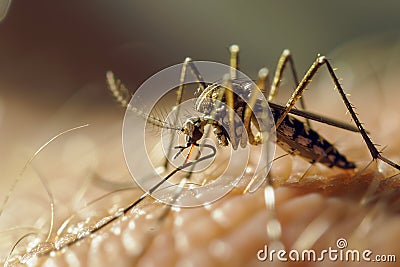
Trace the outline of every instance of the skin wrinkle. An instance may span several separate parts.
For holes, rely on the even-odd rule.
[[[57,266],[67,266],[74,256],[84,266],[131,266],[135,264],[139,266],[184,266],[190,262],[197,266],[241,266],[245,265],[258,266],[266,265],[256,260],[256,252],[266,244],[266,215],[262,189],[252,194],[242,195],[240,190],[236,189],[227,196],[206,208],[184,209],[170,212],[158,231],[156,225],[156,219],[145,216],[164,208],[159,204],[155,204],[150,199],[128,214],[124,220],[119,220],[93,236],[85,239],[67,248],[65,253],[56,253],[56,257],[41,257],[39,263],[53,263]],[[282,240],[286,247],[290,249],[309,224],[325,212],[331,224],[328,231],[324,232],[312,248],[323,249],[329,246],[335,248],[335,242],[340,237],[346,237],[350,248],[370,249],[375,253],[399,255],[398,241],[400,237],[398,207],[398,194],[393,197],[394,201],[382,206],[376,206],[376,201],[368,206],[361,207],[359,202],[372,178],[380,175],[369,170],[356,180],[349,179],[349,173],[317,166],[309,172],[323,174],[312,179],[292,180],[286,182],[287,187],[279,187],[275,190],[277,216],[282,225]],[[382,113],[377,115],[382,119],[370,122],[367,113],[373,111],[362,104],[355,104],[373,139],[388,145],[388,157],[397,162],[400,143],[395,130],[379,130],[388,124],[391,129],[392,119],[386,114],[397,114],[396,99],[400,94],[387,89],[391,96]],[[123,164],[118,140],[111,140],[103,151],[101,134],[95,129],[84,134],[90,136],[98,146],[96,150],[98,160],[97,167],[103,170],[97,174],[116,180],[118,176],[130,181],[129,175]],[[362,166],[368,163],[369,158],[356,134],[339,131],[326,127],[334,142],[339,139],[338,144],[346,154]],[[289,175],[284,166],[291,166],[291,172],[296,174],[298,166],[302,167],[299,173],[310,166],[302,160],[285,157],[276,164],[275,177],[274,183],[282,186]],[[121,240],[125,234],[137,239],[139,244],[145,244],[149,235],[142,236],[146,233],[154,232],[154,239],[142,255],[137,259],[135,250],[129,249]],[[50,152],[43,153],[41,161],[37,163],[42,171],[47,166],[46,161],[51,162],[57,154],[57,149],[49,147]],[[105,193],[92,185],[84,199],[92,199]],[[121,113],[116,113],[101,120],[105,125],[121,118]],[[45,174],[46,178],[57,176],[58,171],[53,168]],[[387,186],[380,189],[386,192],[398,184],[388,182]],[[57,219],[58,225],[68,212],[58,213]],[[53,189],[57,188],[57,181],[65,179],[64,175],[51,184]],[[118,135],[118,125],[113,124],[115,129],[108,133]],[[298,263],[298,266],[318,266],[318,263],[313,264]],[[318,130],[324,131],[325,126],[314,124]],[[107,150],[111,147],[117,148],[111,153]],[[180,216],[182,220],[177,226],[175,224]],[[121,226],[121,234],[114,230]],[[62,204],[59,200],[57,207],[62,209]],[[366,86],[366,81],[362,90],[369,90]],[[131,229],[132,220],[136,226]],[[354,93],[359,99],[364,97]],[[140,215],[141,209],[147,212]],[[105,168],[102,163],[110,165]],[[307,103],[313,101],[306,98]],[[370,222],[364,220],[370,217]],[[60,184],[66,188],[64,183]],[[322,177],[322,181],[317,178]]]

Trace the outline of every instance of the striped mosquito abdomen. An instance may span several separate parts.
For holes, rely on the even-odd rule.
[[[330,167],[338,167],[344,169],[352,169],[356,167],[354,163],[347,160],[345,156],[340,153],[333,145],[318,133],[306,125],[306,124],[292,116],[288,115],[283,121],[276,131],[277,139],[277,144],[284,150],[290,154],[300,156],[312,163],[318,162]],[[272,108],[272,113],[274,117],[275,121],[280,117],[281,112]]]

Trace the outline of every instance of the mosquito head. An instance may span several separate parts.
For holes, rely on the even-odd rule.
[[[181,130],[185,135],[186,146],[176,146],[175,148],[180,150],[175,154],[176,155],[172,158],[177,158],[185,149],[191,147],[191,150],[194,146],[198,146],[200,145],[196,142],[199,140],[203,137],[204,133],[204,128],[207,123],[206,120],[203,119],[199,117],[193,117],[186,120]],[[189,158],[190,153],[190,151],[188,156]]]
[[[193,117],[188,119],[187,119],[184,124],[181,131],[185,134],[186,142],[189,144],[193,144],[197,145],[197,141],[201,139],[203,137],[204,133],[204,128],[206,124],[205,120],[199,117]]]

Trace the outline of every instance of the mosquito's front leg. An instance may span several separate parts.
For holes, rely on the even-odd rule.
[[[185,85],[185,80],[188,67],[194,76],[199,87],[199,90],[202,91],[205,89],[206,85],[203,78],[190,57],[188,57],[183,61],[180,77],[179,87],[177,91],[177,96],[175,105],[176,111],[176,116],[175,116],[173,124],[177,126],[179,119],[180,104],[182,103],[183,94]],[[172,134],[170,139],[169,146],[167,150],[167,154],[164,163],[164,168],[167,168],[168,164],[168,158],[170,157],[173,145],[172,143],[173,141],[174,136]]]
[[[286,67],[289,63],[293,78],[296,88],[299,84],[299,80],[296,69],[295,68],[294,61],[290,51],[291,50],[285,49],[282,53],[278,61],[278,64],[275,73],[274,77],[268,97],[267,96],[268,101],[274,101],[278,93],[280,84]],[[306,106],[305,103],[304,98],[300,98],[300,105],[303,110],[306,110]],[[310,123],[308,119],[306,119],[306,123],[310,128]]]
[[[224,92],[226,99],[226,104],[228,108],[227,113],[228,113],[229,125],[228,124],[229,130],[230,139],[233,149],[236,150],[238,146],[238,144],[236,138],[235,114],[234,105],[234,94],[231,80],[229,77],[225,76],[223,80],[223,87],[225,88]]]
[[[259,94],[265,91],[266,83],[268,76],[268,69],[262,68],[259,72],[258,76],[257,85],[258,88],[256,88],[252,91],[244,112],[244,121],[243,119],[244,126],[247,132],[249,143],[252,145],[257,145],[263,142],[261,136],[263,135],[260,133],[261,129],[255,116],[253,110],[257,100]],[[251,122],[253,122],[259,132],[255,137],[253,134],[251,128]]]

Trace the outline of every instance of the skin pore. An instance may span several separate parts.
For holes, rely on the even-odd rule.
[[[244,183],[222,199],[208,206],[189,209],[172,209],[167,214],[165,206],[148,199],[126,215],[98,232],[52,255],[40,257],[37,263],[61,266],[161,266],[259,266],[267,264],[257,259],[257,252],[269,244],[266,225],[275,217],[265,206],[263,189],[251,194],[242,194]],[[89,105],[91,92],[99,88],[88,88],[75,96],[70,105],[63,105],[55,116],[49,116],[44,108],[12,96],[3,101],[6,112],[19,112],[16,116],[27,117],[24,127],[35,130],[38,122],[42,125],[40,137],[32,138],[32,147],[38,147],[60,131],[89,122],[91,126],[65,135],[48,146],[33,163],[24,175],[0,220],[6,225],[0,229],[22,224],[40,227],[45,239],[49,224],[49,206],[46,194],[38,180],[38,175],[48,181],[55,202],[55,230],[72,212],[81,210],[89,202],[117,188],[124,188],[130,184],[131,178],[125,166],[120,141],[120,132],[123,113],[112,105]],[[281,225],[282,233],[280,239],[288,251],[293,248],[322,250],[331,247],[337,250],[336,241],[340,238],[346,238],[349,249],[370,250],[375,254],[399,254],[399,246],[398,183],[395,178],[379,184],[377,198],[367,197],[368,203],[361,203],[368,189],[373,179],[381,179],[397,173],[385,165],[379,164],[384,174],[377,173],[374,165],[354,180],[354,173],[322,167],[318,165],[307,171],[310,165],[306,161],[288,156],[276,161],[272,172],[276,201],[276,217]],[[386,155],[398,163],[400,146],[397,131],[400,127],[397,99],[398,65],[393,62],[374,62],[373,68],[355,56],[350,58],[344,54],[340,59],[355,64],[339,69],[339,76],[343,77],[344,89],[351,92],[351,100],[375,142],[389,146],[384,150]],[[348,122],[342,102],[322,69],[320,76],[305,97],[311,109],[318,112],[322,109],[331,115]],[[339,149],[359,166],[366,166],[371,159],[359,135],[313,122],[313,127],[337,145]],[[104,216],[107,206],[115,201],[117,207],[125,205],[142,194],[136,188],[129,191],[115,194],[119,199],[109,197],[97,202],[88,212],[81,212],[81,218]],[[20,157],[27,154],[18,142],[3,145],[10,156],[2,165],[11,178],[16,176],[28,157]],[[11,140],[25,140],[24,144],[29,144],[30,133],[20,125],[12,130],[22,133],[14,139],[9,129],[7,137]],[[299,266],[318,266],[319,262],[298,262]],[[16,239],[14,235],[9,235],[9,242],[8,251]],[[80,117],[72,122],[67,120],[74,115]],[[10,123],[9,118],[4,116],[4,124]],[[352,76],[346,76],[346,71],[352,72]],[[300,179],[306,170],[308,175]],[[342,267],[345,262],[336,262]],[[339,57],[331,56],[338,62]],[[100,183],[107,179],[108,184]],[[164,216],[160,224],[159,217]]]

